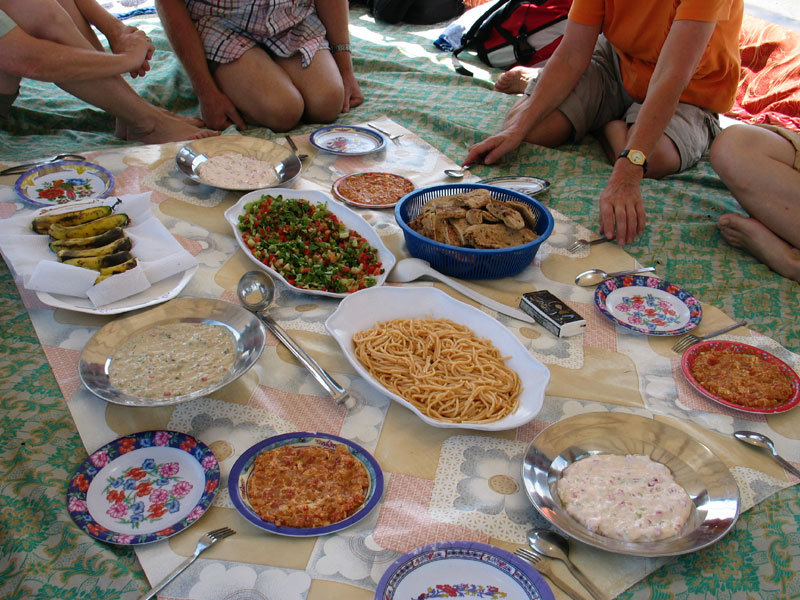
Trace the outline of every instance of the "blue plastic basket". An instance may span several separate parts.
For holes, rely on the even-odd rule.
[[[530,265],[541,245],[551,234],[555,222],[548,209],[537,200],[519,192],[495,186],[480,184],[461,183],[440,185],[417,189],[403,197],[395,207],[395,217],[404,234],[406,245],[411,255],[429,262],[433,268],[446,275],[466,279],[490,279],[506,277],[519,273]],[[523,202],[531,207],[537,217],[535,231],[539,236],[536,240],[517,246],[505,249],[483,249],[463,248],[441,243],[421,235],[410,228],[408,223],[419,215],[423,205],[434,198],[468,192],[477,189],[488,189],[493,198],[501,201],[514,200]]]

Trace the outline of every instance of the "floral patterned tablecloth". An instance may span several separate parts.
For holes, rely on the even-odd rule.
[[[798,410],[768,417],[734,411],[710,402],[685,384],[671,338],[647,337],[616,326],[593,305],[593,289],[573,285],[574,274],[601,263],[609,271],[635,266],[635,260],[610,243],[573,255],[565,249],[575,238],[589,233],[555,210],[556,228],[529,268],[513,278],[467,282],[472,288],[514,307],[523,292],[548,288],[587,319],[583,335],[558,340],[541,328],[490,312],[550,369],[552,377],[543,408],[532,422],[516,430],[491,433],[428,427],[407,410],[371,390],[351,368],[324,329],[324,322],[337,306],[337,300],[280,289],[272,315],[347,388],[356,391],[361,400],[349,411],[334,404],[273,336],[257,364],[240,379],[210,396],[164,408],[134,408],[105,403],[83,388],[76,371],[81,350],[97,329],[114,318],[50,308],[24,288],[19,293],[39,339],[34,339],[22,312],[5,312],[4,432],[14,432],[20,443],[5,439],[2,519],[4,556],[0,560],[0,588],[9,597],[130,597],[146,587],[128,549],[103,545],[82,534],[67,518],[62,489],[83,455],[73,430],[90,452],[121,436],[158,428],[186,432],[210,446],[219,461],[223,481],[211,509],[191,528],[167,540],[136,548],[136,555],[150,581],[158,581],[193,551],[198,537],[206,531],[229,525],[239,533],[212,548],[185,574],[165,589],[165,598],[367,599],[388,566],[403,553],[430,542],[459,539],[495,544],[510,550],[523,543],[532,524],[546,524],[526,498],[520,477],[521,458],[529,442],[548,425],[584,412],[625,412],[662,420],[700,439],[726,463],[738,483],[745,512],[736,528],[722,541],[705,550],[678,560],[622,558],[573,542],[574,561],[610,596],[635,597],[791,597],[800,593],[792,565],[797,565],[797,488],[780,491],[797,483],[763,454],[732,439],[734,429],[760,430],[774,439],[789,460],[800,465]],[[271,536],[249,524],[234,510],[225,482],[233,462],[247,448],[268,436],[293,431],[318,431],[346,437],[374,453],[386,476],[385,493],[376,510],[354,527],[318,539]],[[236,302],[236,282],[251,264],[239,249],[222,214],[239,196],[194,183],[178,172],[173,158],[180,145],[171,144],[96,152],[90,158],[115,173],[117,194],[150,192],[154,212],[201,266],[181,295]],[[453,163],[410,132],[386,119],[373,122],[404,137],[379,154],[351,157],[322,153],[298,137],[301,150],[312,154],[297,188],[326,190],[340,175],[369,170],[390,170],[411,178],[417,186],[444,183],[441,170]],[[360,211],[399,259],[407,255],[402,235],[390,211]],[[726,337],[760,346],[798,369],[800,358],[767,337],[740,328]],[[700,334],[731,322],[720,310],[704,304]],[[15,200],[11,189],[0,187],[0,217],[29,209]],[[440,283],[417,282],[404,285],[435,285],[462,300],[470,302]],[[16,294],[5,277],[4,297],[14,301]],[[49,383],[48,364],[55,376],[60,394]],[[36,359],[40,344],[48,363]],[[61,395],[72,418],[63,412]],[[667,563],[643,583],[636,583]]]

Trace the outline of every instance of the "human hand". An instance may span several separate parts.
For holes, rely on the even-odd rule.
[[[615,165],[614,170],[600,197],[600,234],[610,239],[616,238],[619,245],[624,245],[630,243],[637,237],[643,233],[646,224],[645,213],[641,191],[641,181],[643,177],[643,171],[640,166],[633,165],[626,160],[619,160]]]
[[[516,149],[522,142],[522,136],[513,129],[505,129],[498,133],[472,146],[469,150],[469,152],[462,164],[469,165],[474,163],[493,164],[495,163],[506,154]]]
[[[154,52],[155,48],[151,40],[143,31],[131,26],[126,26],[121,28],[118,34],[108,38],[110,48],[114,54],[129,56],[132,60],[133,67],[129,72],[132,78],[143,77],[150,69],[150,60]]]
[[[216,88],[214,90],[208,91],[198,96],[203,121],[206,127],[217,130],[222,130],[233,124],[239,129],[243,130],[247,129],[246,123],[239,113],[232,101],[222,92]]]
[[[361,105],[364,101],[364,96],[354,75],[350,76],[343,76],[344,90],[344,97],[343,106],[341,112],[344,113],[348,113],[350,109]]]

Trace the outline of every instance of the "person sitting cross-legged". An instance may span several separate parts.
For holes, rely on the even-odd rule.
[[[734,213],[723,214],[718,220],[718,225],[723,236],[732,246],[745,249],[774,271],[789,279],[800,282],[800,133],[776,126],[742,125],[729,126],[719,134],[712,145],[709,158],[712,166],[749,217]]]
[[[128,72],[134,77],[146,75],[154,47],[144,32],[122,23],[93,0],[0,0],[0,126],[9,113],[19,93],[20,81],[25,78],[54,83],[69,93],[117,117],[115,135],[126,140],[148,143],[158,143],[206,137],[218,133],[200,128],[202,121],[173,114],[146,101],[121,77]],[[108,38],[112,52],[105,52],[93,30],[92,24]]]
[[[738,41],[743,11],[743,0],[676,0],[672,2],[638,2],[634,0],[573,0],[562,40],[537,77],[533,71],[515,71],[516,75],[531,75],[526,92],[508,113],[501,131],[472,146],[464,162],[492,164],[525,142],[552,147],[579,140],[587,133],[597,133],[614,168],[599,199],[600,233],[624,245],[631,242],[644,231],[646,220],[641,184],[644,177],[658,179],[693,166],[708,149],[719,128],[718,113],[726,112],[733,105],[738,83],[740,63]],[[523,81],[513,82],[511,74],[501,87],[517,89]]]

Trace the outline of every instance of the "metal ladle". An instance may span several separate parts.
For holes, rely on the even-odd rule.
[[[243,275],[239,281],[237,288],[238,297],[243,306],[258,316],[270,330],[309,371],[320,384],[338,404],[345,404],[351,396],[348,392],[331,377],[320,364],[296,343],[283,328],[282,329],[266,311],[271,304],[275,294],[275,284],[271,277],[263,271],[249,271]]]
[[[595,599],[600,600],[604,599],[604,594],[587,578],[569,558],[569,544],[567,539],[560,535],[552,531],[545,529],[531,529],[528,534],[528,542],[530,547],[540,554],[549,558],[560,560],[568,567],[570,571],[575,577]]]
[[[797,477],[800,477],[800,471],[785,459],[779,455],[773,441],[766,436],[756,432],[743,430],[734,432],[734,437],[743,442],[757,447],[766,448],[770,451],[774,459],[785,469]]]
[[[459,179],[464,177],[466,173],[470,168],[470,165],[463,165],[462,167],[455,169],[445,169],[443,172],[450,177]]]
[[[619,276],[630,275],[655,271],[655,267],[646,267],[633,270],[629,270],[610,273],[607,273],[601,269],[591,269],[583,272],[576,276],[575,283],[580,286],[595,286],[607,279]]]

